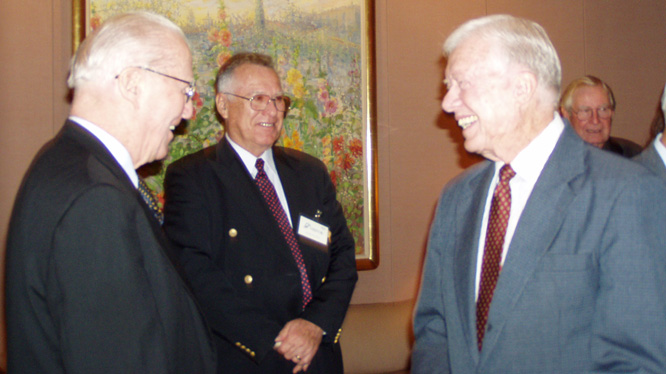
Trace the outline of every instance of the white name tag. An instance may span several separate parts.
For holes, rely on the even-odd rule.
[[[328,227],[315,221],[301,215],[299,221],[298,234],[301,236],[312,240],[325,246],[327,245],[329,228]]]

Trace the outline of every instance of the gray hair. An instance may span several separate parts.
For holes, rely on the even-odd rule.
[[[218,93],[227,91],[231,89],[231,86],[234,80],[234,73],[237,68],[244,65],[249,64],[261,66],[269,68],[275,71],[272,59],[270,56],[258,53],[248,52],[240,52],[235,54],[224,63],[220,68],[216,76],[216,82],[215,86]]]
[[[567,112],[572,113],[573,105],[573,96],[578,89],[582,87],[600,87],[605,91],[612,109],[616,110],[616,101],[612,90],[608,84],[607,84],[599,78],[591,75],[588,75],[574,80],[565,88],[560,101],[560,107],[564,108]]]
[[[179,27],[165,17],[147,12],[134,12],[117,15],[104,22],[100,27],[85,39],[78,49],[70,64],[70,71],[67,84],[71,88],[76,88],[85,82],[98,81],[115,77],[124,69],[132,66],[155,67],[165,67],[171,61],[175,46],[170,42],[174,37],[181,38],[186,43],[185,35]]]
[[[558,101],[561,85],[561,64],[556,51],[544,29],[538,24],[532,21],[508,15],[491,15],[468,21],[457,28],[447,39],[444,44],[444,54],[448,57],[463,42],[471,36],[477,36],[486,40],[498,42],[507,55],[511,62],[523,65],[536,74],[538,81],[554,95],[553,100]]]

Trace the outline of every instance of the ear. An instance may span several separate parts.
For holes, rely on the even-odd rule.
[[[535,94],[538,80],[535,74],[531,72],[527,71],[523,71],[518,73],[516,79],[514,87],[514,93],[516,98],[519,103],[526,103],[530,101]]]
[[[568,110],[566,110],[564,106],[560,106],[559,109],[560,115],[566,119],[570,121],[571,121],[571,115]]]
[[[142,76],[138,70],[139,69],[125,69],[116,78],[120,95],[125,99],[132,103],[137,103],[139,96],[141,92],[141,82]]]
[[[215,98],[215,102],[218,113],[226,120],[228,118],[229,106],[229,102],[227,96],[222,93],[218,93]]]

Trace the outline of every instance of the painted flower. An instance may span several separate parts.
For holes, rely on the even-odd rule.
[[[300,135],[295,129],[290,136],[286,136],[283,140],[283,143],[286,148],[290,148],[295,149],[301,151],[303,150],[304,142],[300,139]]]
[[[101,17],[96,15],[94,16],[92,16],[90,20],[90,25],[92,30],[96,30],[101,24]]]
[[[297,85],[302,85],[302,82],[303,76],[300,71],[294,68],[291,68],[287,73],[286,82],[290,85],[295,87]]]
[[[195,91],[195,93],[191,100],[192,100],[193,108],[193,112],[192,116],[190,120],[192,121],[196,119],[196,116],[198,112],[203,106],[203,101],[198,91]]]
[[[218,55],[216,60],[218,65],[218,66],[222,66],[230,57],[231,59],[231,54],[228,52],[226,51],[219,54]]]
[[[346,171],[349,171],[354,165],[356,161],[356,160],[353,156],[348,153],[345,153],[342,158],[342,169]]]
[[[337,187],[337,181],[338,173],[334,170],[333,170],[329,173],[333,184]]]
[[[352,156],[356,157],[360,157],[363,153],[363,145],[361,140],[357,138],[353,138],[349,143],[348,149]]]
[[[325,104],[325,115],[332,115],[336,113],[338,109],[338,102],[336,98],[332,98],[334,99],[328,100]]]
[[[334,151],[336,154],[341,152],[343,149],[344,140],[343,136],[339,136],[333,139],[333,147]]]
[[[208,37],[209,41],[217,43],[227,48],[231,46],[232,36],[231,32],[227,29],[223,29],[219,30],[211,30]]]
[[[307,96],[308,92],[303,85],[304,84],[299,84],[295,86],[294,86],[292,91],[295,98],[299,98],[300,99]]]
[[[329,94],[328,90],[324,88],[323,90],[321,87],[318,95],[318,99],[322,102],[326,102],[329,98]]]

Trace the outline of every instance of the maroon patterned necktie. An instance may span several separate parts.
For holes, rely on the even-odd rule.
[[[489,309],[493,296],[500,270],[500,262],[502,255],[504,240],[511,207],[511,194],[509,182],[516,174],[510,166],[507,164],[500,169],[500,174],[499,181],[494,192],[490,210],[481,270],[481,278],[476,308],[477,326],[477,339],[479,352],[481,351]]]
[[[255,181],[271,211],[290,249],[299,270],[303,294],[303,310],[312,299],[312,292],[302,254],[297,241],[293,230],[289,222],[286,214],[279,200],[274,187],[264,170],[264,160],[258,157],[255,166],[258,171]]]

